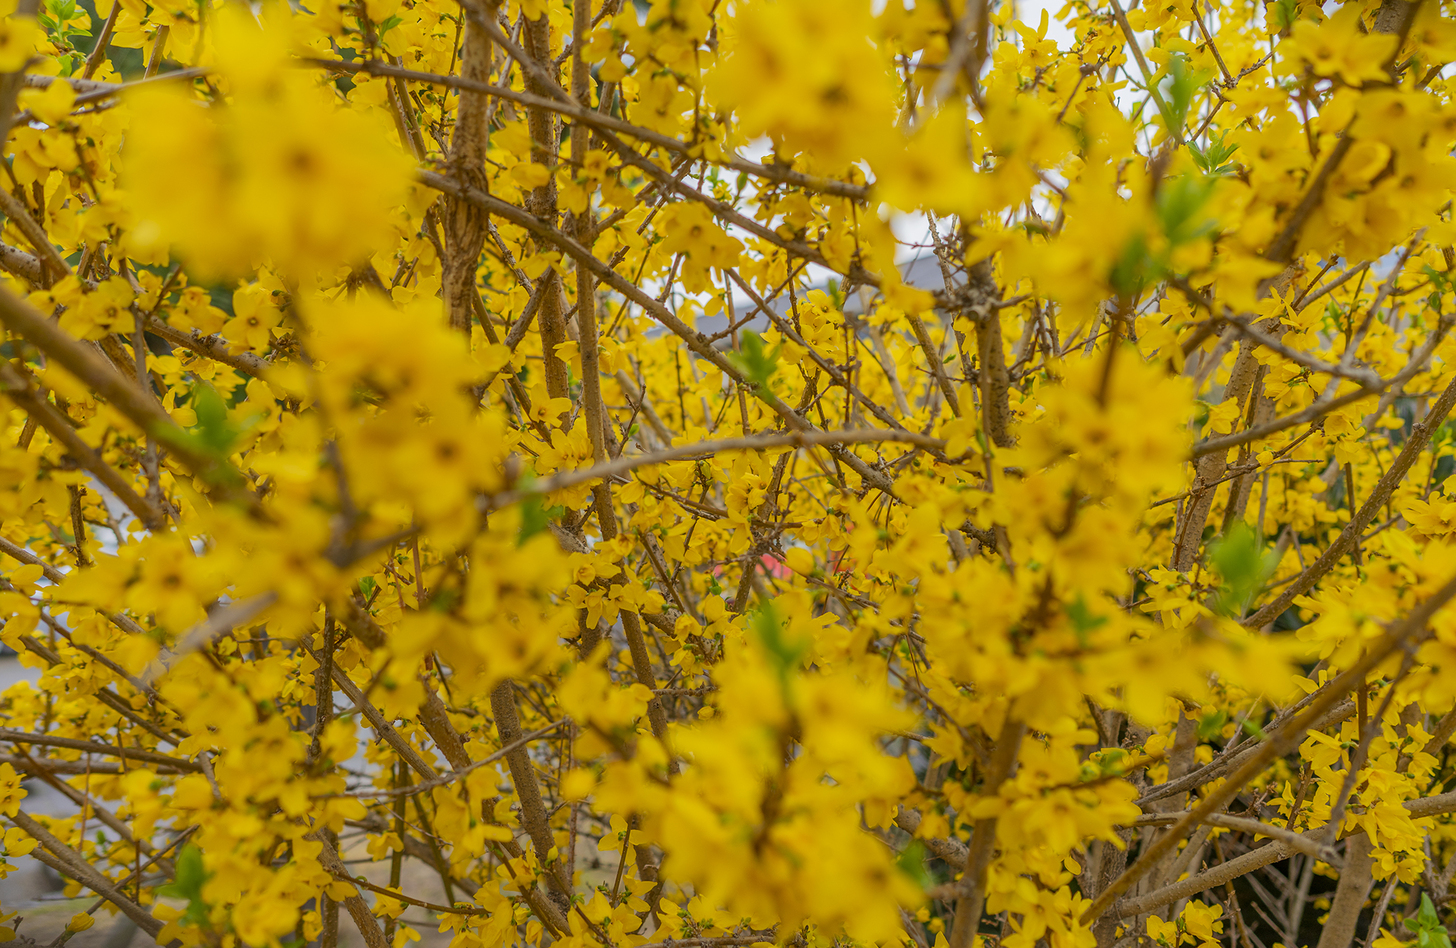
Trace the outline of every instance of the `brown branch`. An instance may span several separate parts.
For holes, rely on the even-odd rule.
[[[988,258],[971,267],[971,291],[976,295],[970,310],[974,313],[983,424],[986,433],[997,447],[1010,447],[1015,443],[1010,430],[1011,417],[1009,397],[1011,383],[1010,372],[1006,363],[1000,319],[1000,309],[995,304],[998,295]]]
[[[756,220],[739,213],[732,205],[703,194],[640,154],[610,131],[604,128],[598,130],[602,140],[612,147],[622,159],[658,181],[664,188],[705,205],[717,216],[792,254],[836,272],[841,272],[817,250],[801,240],[785,239],[771,228]],[[528,86],[566,103],[572,100],[543,67],[506,37],[495,22],[482,18],[482,25],[491,32],[492,38],[520,64],[528,79]],[[875,287],[881,286],[878,278],[853,265],[850,268],[856,281]],[[533,126],[532,136],[535,141],[539,140]],[[477,14],[467,6],[474,18]]]
[[[1341,136],[1320,168],[1285,227],[1265,251],[1265,257],[1276,263],[1287,264],[1294,258],[1298,237],[1310,217],[1322,201],[1325,190],[1337,167],[1354,144],[1348,128],[1341,132]],[[1399,33],[1401,37],[1391,55],[1391,66],[1403,43],[1405,34],[1409,28],[1415,4],[1397,0],[1383,0],[1374,24],[1376,31],[1383,33]]]
[[[54,860],[53,868],[63,872],[114,905],[134,923],[156,941],[164,924],[119,891],[114,884],[73,849],[62,842],[22,810],[8,819],[42,846]],[[168,946],[181,945],[175,939]]]
[[[1369,835],[1364,833],[1351,837],[1347,843],[1345,865],[1339,879],[1335,896],[1318,943],[1318,948],[1349,948],[1356,935],[1358,920],[1373,883],[1371,853],[1373,845]]]
[[[163,529],[166,522],[160,510],[136,492],[118,471],[105,462],[97,451],[90,447],[66,418],[37,391],[11,364],[0,364],[0,390],[40,426],[83,468],[94,476],[134,514],[149,529],[155,531]]]
[[[490,496],[487,500],[489,509],[499,509],[532,496],[539,496],[601,478],[610,478],[639,468],[681,460],[709,458],[721,452],[741,450],[758,451],[776,448],[887,442],[911,444],[935,450],[943,449],[946,441],[912,431],[876,429],[854,429],[842,431],[798,431],[713,440],[682,445],[649,454],[631,456],[623,455],[605,464],[563,473]]]
[[[145,329],[172,344],[190,350],[255,378],[263,378],[264,372],[272,366],[267,360],[247,351],[234,352],[226,341],[215,335],[203,335],[194,329],[190,333],[173,327],[155,317],[145,316],[144,321]]]
[[[0,729],[0,742],[38,746],[48,746],[118,757],[124,761],[129,760],[169,767],[186,772],[201,772],[201,766],[192,761],[140,748],[128,748],[78,739],[42,734],[35,734],[9,729]],[[45,760],[47,765],[69,762]]]
[[[1431,737],[1422,749],[1422,753],[1434,755],[1440,751],[1456,732],[1456,707],[1443,716],[1431,733]]]
[[[368,948],[390,948],[376,919],[364,899],[356,893],[340,901],[353,919],[355,925]],[[312,838],[319,842],[322,847],[319,857],[319,862],[325,870],[336,877],[355,882],[348,873],[337,852],[327,839],[320,833],[313,833]]]
[[[724,272],[746,294],[754,305],[756,312],[762,312],[786,338],[805,349],[816,365],[827,374],[834,383],[848,392],[879,420],[892,428],[901,429],[905,428],[895,415],[867,396],[846,377],[833,362],[823,356],[799,334],[790,321],[786,320],[763,300],[735,269],[728,269]]]
[[[411,746],[353,682],[337,664],[333,664],[332,669],[334,681],[376,732],[410,767],[427,780],[436,778],[439,772]],[[321,658],[313,649],[303,646],[319,663],[324,664]]]
[[[957,868],[964,868],[967,862],[968,850],[966,845],[956,838],[927,837],[918,837],[930,853]],[[900,812],[894,819],[896,826],[913,836],[923,820],[922,814],[916,809],[902,808]]]
[[[113,4],[112,9],[105,20],[101,31],[92,50],[86,58],[82,75],[82,79],[89,79],[106,58],[111,37],[120,12],[120,4]]]
[[[1352,548],[1381,507],[1385,505],[1456,403],[1456,382],[1452,382],[1442,393],[1421,421],[1415,424],[1402,449],[1366,500],[1355,513],[1335,541],[1308,567],[1273,600],[1259,609],[1242,624],[1251,628],[1260,628],[1277,618],[1298,597],[1309,591]]]
[[[161,655],[147,666],[139,679],[144,690],[149,689],[164,674],[179,661],[194,652],[209,648],[219,639],[233,632],[235,628],[252,622],[278,600],[277,592],[266,592],[230,604],[216,610],[213,614],[184,633],[169,653]]]
[[[442,291],[452,328],[469,336],[474,304],[476,272],[487,229],[487,219],[483,209],[457,197],[446,196],[441,216],[446,254],[443,260]],[[482,189],[489,189],[484,164],[488,133],[488,97],[480,91],[462,89],[447,166],[454,177]],[[492,55],[491,38],[473,19],[467,18],[463,28],[464,36],[460,65],[462,76],[477,83],[489,78]],[[485,2],[486,16],[493,19],[499,3]]]
[[[1411,612],[1407,618],[1370,645],[1362,658],[1332,681],[1285,730],[1258,745],[1258,750],[1220,786],[1209,792],[1171,828],[1143,851],[1140,858],[1106,889],[1081,916],[1081,924],[1089,924],[1109,909],[1122,894],[1210,815],[1220,810],[1275,759],[1289,752],[1303,737],[1306,731],[1347,692],[1364,682],[1366,674],[1423,630],[1431,617],[1456,595],[1456,578],[1453,578]]]
[[[490,696],[492,713],[502,745],[511,748],[505,756],[520,806],[521,821],[532,841],[538,859],[547,872],[547,878],[560,893],[569,899],[571,891],[570,882],[563,879],[559,860],[549,855],[556,846],[540,791],[534,764],[526,750],[522,737],[513,681],[506,679],[493,689]]]
[[[190,438],[167,414],[156,400],[104,361],[98,353],[72,337],[5,288],[0,288],[0,323],[39,349],[138,426],[142,432],[160,441],[195,474],[212,484],[239,483],[243,479],[225,458],[202,454],[193,448]]]
[[[26,207],[16,198],[4,189],[0,187],[0,212],[4,213],[33,247],[42,266],[52,271],[55,278],[60,279],[70,274],[70,269],[56,248],[50,242],[41,226],[31,215]]]
[[[1301,411],[1221,437],[1210,438],[1195,445],[1190,454],[1195,458],[1250,442],[1261,440],[1280,431],[1316,420],[1337,409],[1385,391],[1397,390],[1424,368],[1451,325],[1450,319],[1443,319],[1418,352],[1412,356],[1406,367],[1388,380],[1380,380],[1378,384],[1362,385],[1360,389],[1328,400],[1318,401]]]
[[[1225,748],[1217,757],[1186,776],[1155,786],[1137,799],[1137,806],[1144,807],[1151,802],[1178,794],[1184,794],[1217,779],[1258,749],[1259,744],[1249,741],[1238,746]],[[1339,724],[1356,712],[1356,703],[1347,699],[1332,708],[1321,718],[1309,725],[1309,731],[1323,731],[1333,724]],[[1265,737],[1272,737],[1284,731],[1298,714],[1329,685],[1325,684],[1315,695],[1308,695],[1283,713],[1265,732]]]
[[[88,774],[122,775],[136,769],[119,762],[89,761],[63,761],[46,758],[39,759],[20,755],[7,755],[0,755],[0,763],[9,763],[18,771],[29,773],[35,776],[42,776],[41,761],[52,773],[69,776]],[[192,771],[179,769],[171,765],[153,764],[159,774],[184,774]]]
[[[1297,850],[1285,841],[1276,841],[1230,859],[1218,865],[1146,895],[1120,901],[1111,914],[1121,918],[1144,914],[1155,908],[1219,886],[1235,878],[1288,858]],[[1402,803],[1415,819],[1456,811],[1456,791]],[[1328,826],[1319,826],[1300,835],[1309,840],[1323,839],[1328,831]],[[1355,829],[1350,836],[1363,833],[1363,829]]]
[[[450,722],[442,700],[429,682],[424,682],[425,699],[420,708],[421,722],[451,766],[458,771],[468,769],[472,763],[464,748],[463,738]],[[371,649],[383,648],[386,644],[386,635],[370,614],[351,598],[346,600],[339,616],[346,627],[359,641]],[[434,774],[420,774],[428,779]]]
[[[526,734],[484,758],[473,762],[463,770],[445,772],[432,779],[401,788],[388,790],[324,795],[318,797],[348,797],[377,800],[423,792],[455,782],[474,770],[497,761],[536,740],[556,730],[564,724],[566,720],[559,720]]]
[[[961,895],[957,902],[950,940],[950,948],[966,948],[972,944],[979,925],[986,897],[986,874],[994,849],[997,818],[993,816],[977,820],[973,829],[966,862],[966,869],[961,881]],[[988,774],[980,792],[984,797],[994,797],[1000,785],[1011,776],[1026,727],[1021,721],[1006,721],[998,738]]]
[[[520,208],[432,172],[420,171],[417,178],[427,185],[449,193],[459,193],[553,244],[591,270],[598,280],[621,293],[686,342],[689,348],[733,380],[751,391],[785,421],[790,428],[802,431],[814,431],[813,425],[764,387],[752,385],[703,334],[692,329],[663,304],[617,273],[571,238]],[[833,440],[825,442],[834,458],[852,470],[868,486],[894,496],[893,481],[883,472],[870,468],[868,464]]]
[[[407,70],[375,60],[348,62],[306,58],[303,62],[345,72],[363,72],[377,76],[388,76],[459,89],[471,89],[527,106],[552,110],[577,121],[594,127],[624,134],[683,156],[699,159],[696,146],[614,117],[583,105],[580,96],[563,100],[462,78]],[[802,189],[859,201],[867,200],[871,192],[868,187],[800,172],[781,164],[766,164],[736,157],[714,162],[730,169],[762,178],[776,185],[788,185]]]
[[[24,251],[6,244],[0,243],[0,267],[32,284],[41,285],[44,277],[44,266],[38,258]]]

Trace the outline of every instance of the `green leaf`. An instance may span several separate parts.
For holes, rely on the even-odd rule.
[[[1438,912],[1428,894],[1423,893],[1420,908],[1414,920],[1406,919],[1406,926],[1416,934],[1417,943],[1424,948],[1451,948],[1452,944],[1447,930],[1440,920]]]
[[[169,428],[158,433],[162,440],[182,449],[220,461],[224,470],[234,446],[245,428],[235,423],[229,418],[227,404],[211,386],[199,383],[190,392],[190,403],[197,417],[197,424],[183,431]]]
[[[184,845],[175,862],[176,872],[174,881],[158,889],[160,895],[186,901],[188,906],[182,920],[188,924],[202,925],[208,922],[208,907],[202,898],[202,889],[210,875],[204,869],[202,851],[191,843]]]
[[[1109,281],[1119,296],[1134,298],[1141,294],[1148,281],[1155,276],[1157,265],[1151,258],[1146,237],[1141,233],[1137,233],[1129,239],[1109,275]]]
[[[750,626],[757,636],[769,660],[773,665],[785,687],[790,677],[799,667],[802,659],[808,650],[808,643],[802,639],[792,640],[786,635],[787,631],[772,602],[765,599],[751,616]]]
[[[1092,759],[1096,762],[1099,777],[1118,776],[1125,772],[1131,756],[1124,750],[1120,748],[1108,748],[1093,755]]]
[[[1258,538],[1248,525],[1241,522],[1235,524],[1226,535],[1213,544],[1210,555],[1211,566],[1221,579],[1221,588],[1210,605],[1223,615],[1236,615],[1262,585],[1272,572],[1276,564],[1272,553],[1263,553]]]
[[[905,849],[898,857],[896,861],[898,868],[913,880],[923,890],[928,890],[936,884],[926,865],[926,849],[923,843],[917,839],[912,839]]]
[[[836,310],[843,310],[844,296],[839,281],[831,278],[827,282],[827,291],[833,305]]]
[[[1181,54],[1174,54],[1169,60],[1165,79],[1163,83],[1163,108],[1162,115],[1166,129],[1170,137],[1178,140],[1182,139],[1190,107],[1198,90],[1209,78],[1208,73],[1191,71],[1187,58]]]
[[[1203,716],[1200,720],[1197,729],[1197,737],[1204,742],[1220,736],[1229,716],[1225,710],[1220,709]]]
[[[201,443],[215,453],[225,453],[235,440],[239,432],[237,428],[229,422],[227,405],[212,386],[201,385],[194,389],[192,399],[198,422],[193,430]]]
[[[1228,130],[1224,130],[1216,139],[1212,139],[1206,147],[1201,148],[1191,141],[1186,145],[1196,164],[1206,175],[1227,175],[1233,172],[1234,166],[1227,162],[1238,150],[1237,143],[1227,143]]]
[[[1089,610],[1080,592],[1074,601],[1064,606],[1064,611],[1072,624],[1080,645],[1086,647],[1088,634],[1104,624],[1109,620],[1106,616],[1096,615]]]
[[[521,502],[522,513],[521,523],[517,540],[518,547],[523,545],[535,535],[547,529],[550,523],[564,514],[564,506],[556,505],[549,508],[545,507],[540,497],[532,496]]]
[[[727,359],[758,392],[763,393],[768,391],[771,382],[778,369],[778,362],[782,347],[782,342],[769,351],[762,337],[756,332],[749,330],[742,334],[738,350],[726,353]]]
[[[1185,174],[1166,179],[1160,187],[1156,199],[1156,211],[1169,245],[1176,246],[1196,240],[1212,233],[1216,226],[1216,220],[1204,210],[1218,182],[1218,178],[1202,175]]]
[[[1274,3],[1273,18],[1274,22],[1281,31],[1287,29],[1293,25],[1298,18],[1298,0],[1278,0]]]

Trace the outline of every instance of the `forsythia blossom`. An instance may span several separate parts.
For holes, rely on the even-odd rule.
[[[39,859],[60,873],[77,915],[0,906],[0,941],[110,940],[113,909],[157,943],[227,948],[337,945],[567,948],[1152,948],[1449,945],[1456,733],[1456,300],[1455,1],[1073,3],[1026,20],[1017,4],[898,0],[207,0],[10,0],[0,11],[5,192],[0,197],[0,641],[28,675],[0,693],[0,881]]]

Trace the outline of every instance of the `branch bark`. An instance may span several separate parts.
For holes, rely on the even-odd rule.
[[[570,882],[563,879],[559,860],[550,854],[556,846],[542,798],[536,773],[522,738],[513,682],[507,678],[494,688],[489,699],[499,738],[503,746],[512,748],[505,756],[520,805],[522,823],[532,841],[538,859],[547,872],[547,878],[560,895],[569,901],[571,892]]]
[[[961,882],[963,894],[957,902],[950,941],[951,948],[967,948],[972,945],[979,925],[986,897],[986,874],[994,849],[997,820],[994,816],[978,820],[974,827],[966,861],[966,870]],[[981,796],[994,797],[1000,786],[1012,773],[1026,728],[1022,722],[1008,720],[999,735],[988,776],[981,790]]]
[[[1333,903],[1318,943],[1318,948],[1349,948],[1356,935],[1359,916],[1373,884],[1371,853],[1373,846],[1368,833],[1350,837],[1347,845],[1344,869],[1341,873]]]
[[[1367,674],[1414,637],[1423,632],[1431,617],[1456,595],[1456,578],[1452,578],[1380,639],[1371,643],[1361,659],[1334,679],[1287,729],[1258,745],[1258,750],[1220,786],[1209,792],[1168,831],[1142,853],[1141,858],[1129,868],[1093,902],[1081,917],[1082,924],[1089,924],[1109,909],[1118,898],[1174,847],[1212,814],[1219,811],[1270,763],[1296,746],[1308,729],[1348,691],[1364,682]]]
[[[487,231],[487,214],[480,206],[456,197],[446,196],[442,216],[446,254],[442,268],[442,290],[451,327],[469,335],[474,305],[476,270]],[[488,96],[480,90],[461,88],[457,115],[448,162],[451,175],[487,193],[490,184],[484,165],[488,135]],[[490,76],[492,45],[490,35],[468,16],[464,25],[460,66],[462,78],[483,84]],[[486,15],[494,17],[500,0],[485,0]]]
[[[1414,426],[1401,451],[1366,500],[1355,513],[1335,541],[1273,600],[1260,608],[1242,624],[1249,628],[1260,628],[1278,618],[1296,599],[1314,587],[1354,545],[1374,516],[1387,502],[1395,489],[1402,481],[1433,435],[1456,404],[1456,382],[1452,382],[1442,393],[1422,420]]]
[[[114,884],[73,849],[62,842],[21,809],[8,819],[41,845],[54,861],[53,867],[68,875],[114,905],[134,923],[156,941],[164,924],[118,890]],[[181,942],[174,940],[168,946],[180,946]]]

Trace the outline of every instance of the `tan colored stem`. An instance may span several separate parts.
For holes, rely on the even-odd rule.
[[[342,904],[353,920],[367,948],[389,948],[377,919],[373,915],[368,905],[357,892],[342,900]],[[318,860],[325,870],[337,877],[347,879],[352,878],[333,846],[322,834],[315,834],[314,838],[323,845]]]
[[[1347,847],[1344,869],[1340,876],[1335,897],[1318,943],[1318,948],[1349,948],[1355,937],[1359,916],[1372,887],[1372,841],[1367,833],[1350,837]]]
[[[1258,745],[1258,750],[1220,786],[1206,793],[1200,802],[1145,851],[1140,858],[1097,898],[1081,917],[1082,924],[1090,924],[1110,908],[1116,900],[1150,869],[1158,865],[1162,857],[1214,813],[1219,811],[1274,760],[1293,749],[1312,725],[1349,691],[1364,682],[1367,674],[1418,633],[1423,632],[1428,621],[1439,609],[1456,596],[1456,578],[1452,578],[1380,639],[1370,643],[1363,657],[1331,682],[1284,731]]]
[[[958,839],[938,837],[922,838],[920,840],[931,854],[941,859],[956,868],[965,868],[967,861],[968,847]],[[895,817],[895,824],[904,831],[913,835],[921,824],[923,818],[919,810],[907,809]]]
[[[352,681],[344,670],[335,663],[332,667],[334,681],[376,732],[410,767],[427,780],[437,778],[438,772],[398,732],[393,726]],[[320,657],[310,648],[309,653],[322,664]]]
[[[201,454],[192,448],[190,437],[170,418],[157,401],[107,363],[98,351],[73,338],[33,308],[4,288],[0,288],[0,322],[40,350],[133,422],[145,433],[159,440],[194,473],[214,483],[224,480],[242,480],[240,476],[225,459]]]
[[[476,269],[484,244],[488,221],[484,209],[467,201],[446,197],[442,214],[446,254],[443,261],[442,290],[451,327],[468,335],[474,307]],[[448,163],[452,174],[482,190],[488,190],[488,179],[484,164],[488,134],[488,96],[482,91],[461,89],[457,115]],[[489,34],[468,17],[464,25],[460,68],[462,78],[484,83],[490,76],[492,44]],[[486,15],[493,17],[500,0],[485,3]]]
[[[965,873],[962,880],[962,895],[957,901],[949,948],[967,948],[972,944],[979,925],[986,897],[986,874],[994,849],[997,817],[982,818],[975,823],[968,851]],[[983,797],[994,797],[1002,783],[1011,775],[1026,728],[1021,721],[1007,721],[997,741],[989,772],[981,791]]]
[[[134,514],[150,530],[164,529],[165,519],[160,511],[139,494],[125,478],[105,461],[96,450],[90,447],[66,418],[37,391],[10,364],[0,364],[0,385],[5,395],[41,427],[82,467],[94,476]]]
[[[142,762],[169,767],[186,772],[201,772],[202,767],[193,761],[140,748],[129,748],[51,735],[35,734],[9,729],[0,729],[0,742],[41,747],[46,746],[78,750],[90,754],[102,754],[136,762]]]
[[[751,384],[703,334],[689,327],[669,309],[593,255],[573,239],[519,208],[433,172],[420,171],[417,178],[431,187],[467,197],[554,245],[592,271],[598,280],[621,293],[682,339],[694,353],[702,357],[729,378],[749,388],[793,429],[808,433],[814,431],[813,426],[776,396]],[[871,468],[864,460],[844,449],[838,440],[831,438],[824,442],[835,459],[852,470],[869,486],[894,496],[893,481],[882,472]],[[909,432],[886,432],[885,440],[902,440],[916,444]]]
[[[54,859],[60,870],[114,905],[134,923],[156,941],[164,924],[123,894],[110,881],[73,849],[62,842],[23,810],[8,819],[42,846]]]
[[[535,768],[523,743],[513,681],[506,679],[493,689],[490,696],[492,712],[501,744],[514,748],[505,755],[520,806],[522,823],[531,839],[539,862],[548,869],[548,878],[560,893],[569,897],[571,889],[570,884],[563,880],[559,861],[550,854],[556,846],[540,791]]]
[[[425,682],[425,698],[420,708],[420,720],[442,754],[454,769],[461,770],[469,767],[472,762],[464,748],[463,739],[450,721],[442,700],[429,682]],[[341,621],[360,642],[372,649],[382,648],[386,642],[385,634],[370,615],[354,600],[348,599],[340,611]]]
[[[215,335],[203,335],[196,330],[188,332],[174,328],[156,318],[146,318],[144,324],[147,331],[159,336],[174,345],[185,348],[242,372],[254,378],[262,378],[265,371],[272,367],[268,361],[250,352],[244,351],[234,352],[226,341]]]
[[[1183,506],[1183,514],[1177,526],[1176,542],[1172,565],[1174,569],[1185,572],[1192,569],[1199,559],[1205,525],[1216,495],[1216,487],[1227,469],[1227,449],[1202,456],[1195,463],[1194,487],[1190,491],[1190,500]],[[1246,339],[1242,344],[1220,401],[1234,400],[1241,405],[1250,394],[1259,368],[1255,353],[1258,344]]]
[[[25,237],[35,250],[40,261],[45,268],[50,270],[56,279],[64,278],[71,270],[56,248],[51,244],[44,231],[21,202],[4,189],[0,187],[0,210]]]
[[[0,243],[0,267],[32,284],[39,285],[43,282],[44,267],[39,258],[24,251],[6,244]]]
[[[922,446],[933,450],[944,448],[944,440],[912,431],[877,429],[852,429],[840,431],[798,431],[712,440],[682,445],[645,455],[621,456],[601,465],[562,473],[516,490],[503,492],[491,498],[490,508],[498,509],[531,496],[539,496],[594,480],[614,477],[632,470],[684,459],[705,458],[726,451],[744,450],[755,451],[784,447],[836,446],[845,444],[895,442]]]
[[[554,268],[548,267],[537,279],[537,291],[541,299],[537,317],[543,353],[543,365],[547,391],[550,399],[569,397],[569,369],[556,350],[568,340],[564,314],[560,276]],[[554,111],[531,105],[527,110],[527,123],[532,141],[532,162],[545,166],[552,173],[545,182],[531,190],[526,203],[527,210],[539,219],[555,224],[558,216],[557,189],[554,175],[559,147],[559,126]],[[536,69],[525,69],[527,90],[543,97],[555,83],[546,81],[544,70],[556,71],[552,63],[549,20],[544,13],[536,19],[527,21],[524,31],[527,53]],[[569,424],[569,416],[563,415],[563,424]]]
[[[1010,447],[1016,442],[1010,433],[1011,414],[1009,404],[1010,372],[1006,363],[999,311],[996,305],[999,295],[993,279],[990,260],[985,259],[972,266],[970,289],[974,296],[972,309],[974,313],[983,427],[993,443],[1000,447]]]
[[[631,123],[601,111],[587,107],[576,100],[537,95],[483,82],[476,82],[459,77],[409,70],[377,60],[349,62],[319,59],[302,60],[332,70],[344,72],[362,72],[377,76],[387,76],[458,89],[475,89],[493,96],[523,105],[549,109],[575,121],[627,135],[679,155],[697,158],[694,147],[675,138]],[[868,187],[839,180],[811,175],[779,163],[766,163],[734,156],[715,159],[715,164],[778,184],[861,201],[867,199],[870,191]]]
[[[1442,393],[1422,420],[1414,426],[1402,449],[1366,500],[1355,513],[1335,541],[1273,600],[1262,607],[1243,622],[1246,627],[1259,628],[1277,619],[1294,601],[1314,587],[1354,545],[1374,516],[1386,504],[1395,488],[1403,482],[1407,473],[1456,404],[1456,382],[1452,382]]]
[[[605,463],[607,456],[605,426],[608,421],[601,394],[600,353],[594,278],[590,270],[578,262],[575,267],[579,346],[582,369],[582,394],[584,415],[595,463]],[[575,3],[573,8],[572,61],[572,94],[580,104],[589,102],[591,77],[588,65],[581,55],[591,24],[590,3]],[[594,503],[604,540],[618,533],[610,484],[605,480],[593,486]],[[595,240],[595,221],[589,194],[586,207],[574,217],[575,239],[589,252]],[[590,133],[585,123],[577,120],[571,128],[571,159],[574,167],[581,167],[587,156]]]
[[[1108,915],[1123,918],[1144,914],[1155,908],[1221,885],[1235,878],[1288,858],[1299,849],[1298,845],[1280,840],[1227,860],[1214,867],[1144,896],[1120,901]],[[1417,819],[1456,811],[1456,792],[1403,802],[1403,806]],[[1299,835],[1307,842],[1317,842],[1325,837],[1329,827],[1320,826]],[[1351,833],[1351,839],[1364,831],[1357,830]]]

